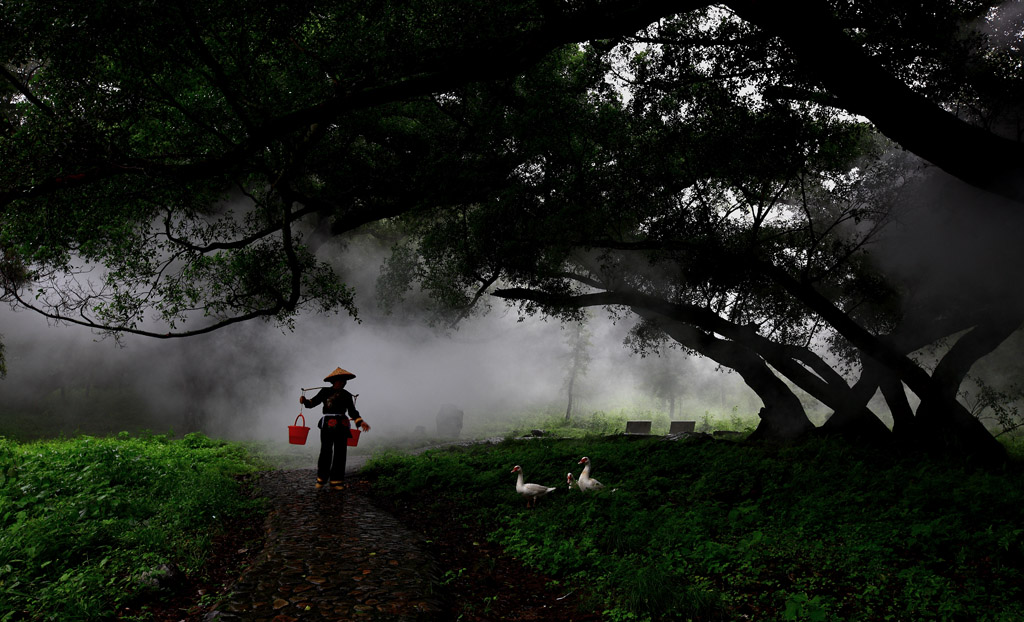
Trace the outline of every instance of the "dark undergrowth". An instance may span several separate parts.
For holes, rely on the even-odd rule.
[[[696,439],[677,441],[597,437],[588,438],[511,440],[495,444],[432,450],[414,457],[395,452],[377,454],[364,471],[379,499],[417,509],[424,521],[450,514],[455,506],[461,523],[487,534],[488,541],[550,579],[555,589],[580,595],[584,607],[603,612],[605,620],[984,620],[1015,621],[1024,619],[1024,481],[1018,461],[994,472],[918,455],[874,451],[819,439],[792,447],[772,447],[724,440]],[[523,466],[527,481],[558,487],[529,510],[514,490],[516,464]],[[603,492],[586,494],[567,488],[566,473],[579,474],[581,456],[591,457],[595,477],[605,484]]]

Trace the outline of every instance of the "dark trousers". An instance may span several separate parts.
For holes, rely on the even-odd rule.
[[[349,418],[342,416],[325,416],[322,421],[320,434],[321,442],[321,448],[317,466],[317,479],[336,481],[344,479],[347,453],[347,442],[350,437],[349,428]]]

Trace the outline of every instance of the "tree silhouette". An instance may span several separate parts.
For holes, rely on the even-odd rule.
[[[873,428],[864,396],[881,386],[896,409],[904,383],[923,400],[912,421],[937,431],[936,445],[974,439],[980,452],[992,450],[954,397],[968,367],[1021,323],[1020,304],[960,305],[944,316],[935,309],[902,309],[859,245],[838,234],[876,220],[856,206],[836,214],[836,188],[867,188],[865,179],[844,179],[874,130],[968,184],[1018,205],[1024,200],[1024,147],[1020,142],[1020,49],[1008,44],[1021,29],[998,4],[799,0],[783,11],[755,0],[710,3],[621,0],[568,2],[351,3],[307,1],[285,7],[220,0],[199,7],[134,5],[94,0],[71,5],[59,15],[37,2],[3,7],[0,109],[0,210],[3,299],[56,320],[156,337],[189,336],[258,317],[287,324],[302,310],[357,312],[351,291],[316,251],[325,241],[374,224],[385,230],[399,216],[415,216],[416,256],[438,258],[438,266],[413,271],[444,305],[466,311],[499,285],[529,305],[578,309],[589,291],[616,301],[738,369],[766,401],[761,434],[782,439],[810,429],[789,389],[772,379],[777,371],[837,410],[833,427]],[[824,328],[863,375],[853,387],[800,341]],[[654,291],[641,281],[623,284],[624,265],[683,271],[685,291]],[[909,357],[917,345],[969,330],[930,375]],[[630,102],[614,97],[621,84],[629,84]],[[571,266],[587,268],[559,279],[554,274]]]
[[[568,324],[565,342],[568,347],[568,352],[566,356],[568,363],[564,384],[567,394],[567,405],[565,415],[565,421],[570,421],[574,410],[574,403],[580,389],[579,384],[587,374],[591,357],[589,350],[591,344],[590,334],[585,318]]]

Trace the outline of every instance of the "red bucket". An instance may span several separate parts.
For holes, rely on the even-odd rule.
[[[310,428],[305,426],[305,422],[303,414],[301,413],[296,417],[295,424],[288,426],[289,436],[289,444],[305,445],[309,431]],[[297,425],[300,418],[302,419],[302,425]]]
[[[347,441],[347,446],[357,446],[361,430],[357,429],[350,429],[351,437]]]

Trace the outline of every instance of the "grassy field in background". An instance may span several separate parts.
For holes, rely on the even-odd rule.
[[[143,578],[166,564],[190,576],[200,572],[216,537],[238,518],[261,510],[261,503],[250,496],[244,477],[259,468],[249,451],[239,445],[212,440],[195,433],[174,441],[159,435],[133,437],[125,433],[111,438],[86,437],[19,443],[0,437],[0,620],[110,620],[125,606],[158,596]]]
[[[1020,461],[997,473],[892,451],[867,451],[832,441],[816,441],[783,449],[723,440],[697,439],[674,442],[593,435],[571,438],[510,439],[496,444],[432,449],[414,457],[398,452],[376,454],[365,471],[381,501],[414,505],[427,521],[456,505],[462,520],[488,531],[491,539],[533,568],[558,579],[557,590],[581,590],[610,622],[657,620],[861,621],[922,620],[1018,621],[1024,619],[1024,483]],[[593,460],[595,476],[607,486],[600,494],[585,494],[566,488],[566,472],[579,473],[578,461],[585,454]],[[559,487],[529,511],[514,489],[516,463],[523,467],[528,481]]]
[[[367,434],[361,436],[358,446],[348,448],[348,456],[368,456],[381,451],[396,450],[412,451],[434,446],[472,442],[476,440],[514,438],[532,436],[533,430],[541,430],[544,434],[565,438],[619,434],[625,430],[627,421],[639,419],[652,420],[652,434],[667,434],[670,422],[668,414],[660,410],[641,407],[631,407],[579,415],[568,421],[564,420],[564,411],[540,408],[531,411],[467,413],[461,436],[456,439],[438,436],[431,430],[421,432],[388,430],[376,426]],[[311,428],[306,445],[289,445],[284,443],[285,430],[282,424],[281,437],[272,441],[246,442],[246,446],[262,461],[281,469],[314,468],[319,445],[316,417],[311,417],[306,424]],[[759,421],[753,416],[740,416],[735,411],[721,414],[704,411],[701,415],[691,417],[696,423],[696,430],[702,432],[724,431],[751,432]]]

